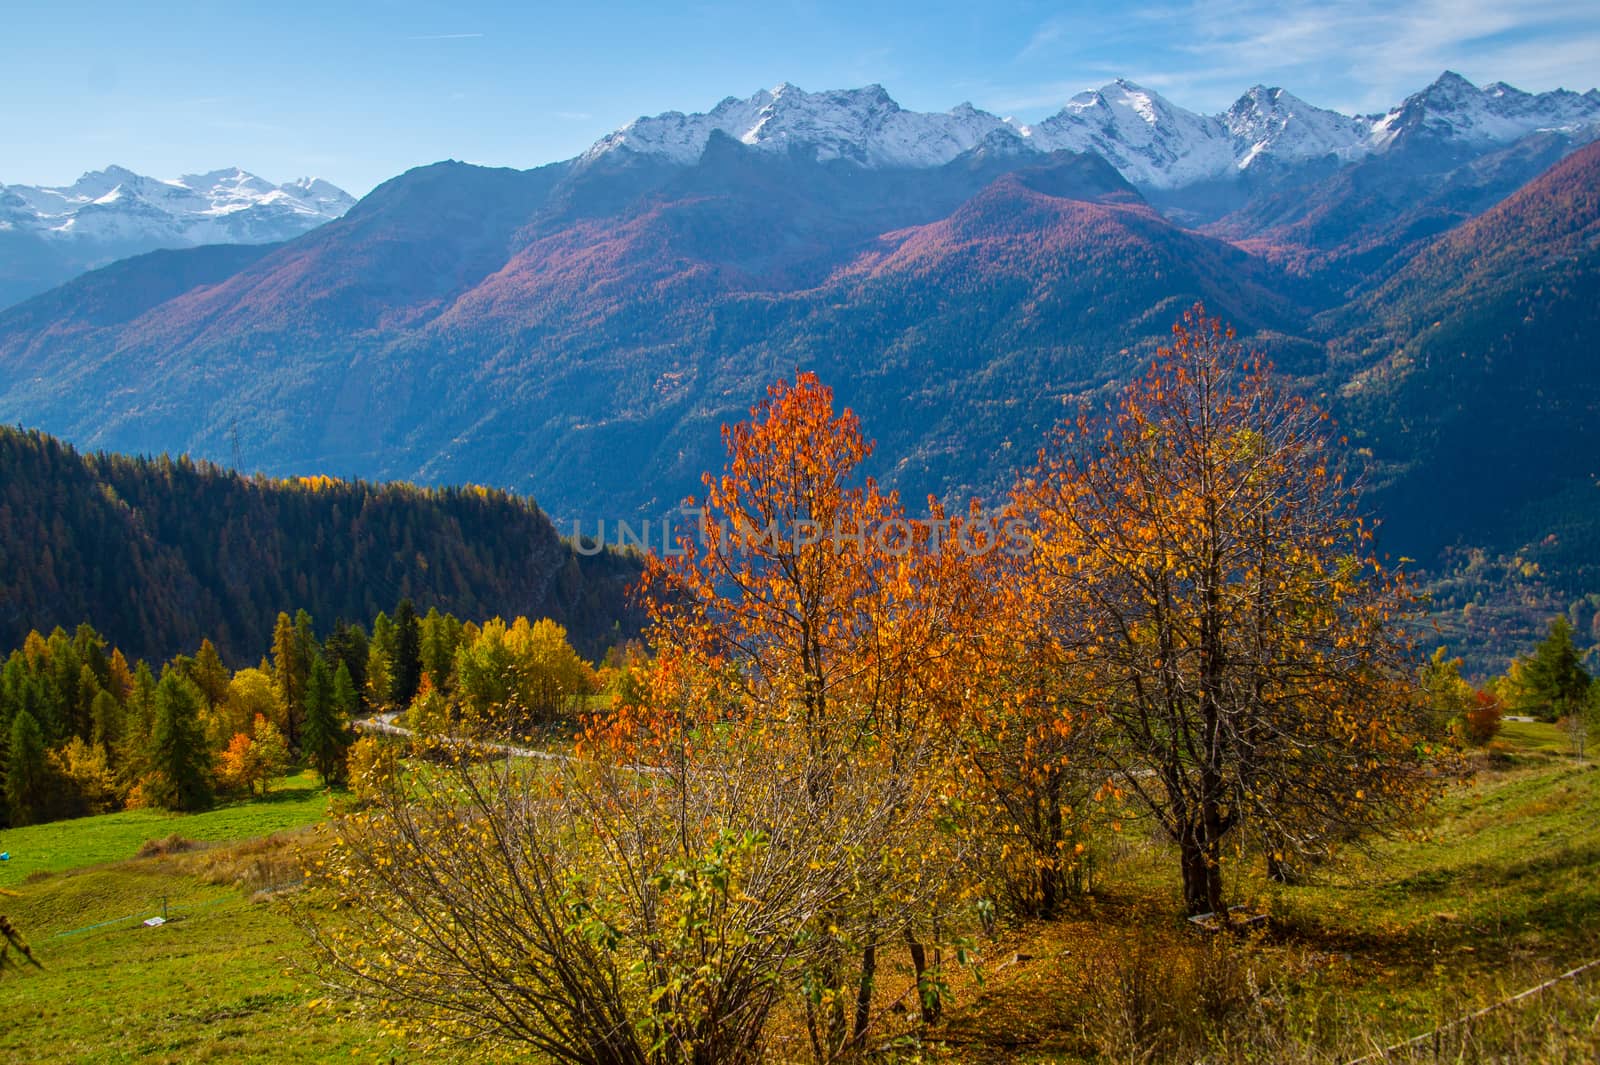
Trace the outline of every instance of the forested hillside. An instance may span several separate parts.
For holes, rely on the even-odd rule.
[[[1354,437],[1376,459],[1374,504],[1387,523],[1386,541],[1447,577],[1434,606],[1453,611],[1491,607],[1507,644],[1526,644],[1552,612],[1567,612],[1587,643],[1600,641],[1590,597],[1600,589],[1600,379],[1595,372],[1593,337],[1600,328],[1600,154],[1599,143],[1580,150],[1494,208],[1434,241],[1391,278],[1324,321],[1332,341],[1334,379],[1344,378],[1336,405]],[[1481,615],[1475,627],[1481,639],[1489,624]]]
[[[74,626],[89,617],[109,640],[132,656],[156,660],[191,651],[209,637],[233,666],[252,664],[270,642],[277,613],[303,609],[325,620],[370,618],[404,598],[466,617],[549,616],[567,627],[577,648],[594,656],[634,628],[626,591],[638,563],[613,553],[586,557],[572,550],[533,502],[500,491],[477,488],[432,489],[315,477],[288,480],[248,477],[187,458],[84,455],[42,433],[0,427],[0,646],[18,646],[29,631]]]

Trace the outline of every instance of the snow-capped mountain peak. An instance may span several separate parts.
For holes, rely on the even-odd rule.
[[[1573,131],[1600,121],[1600,92],[1594,90],[1581,94],[1562,89],[1533,95],[1497,81],[1481,89],[1454,71],[1446,71],[1432,84],[1411,96],[1373,123],[1371,138],[1374,149],[1380,150],[1409,139],[1421,139],[1473,147],[1510,142],[1540,130]]]
[[[1067,150],[1099,153],[1133,183],[1155,188],[1176,187],[1226,172],[1234,161],[1229,133],[1219,120],[1178,107],[1156,93],[1123,78],[1097,89],[1073,96],[1057,114],[1023,130],[1033,146],[1042,151]]]
[[[615,153],[652,157],[684,165],[697,162],[715,131],[752,147],[773,152],[804,151],[820,162],[841,159],[872,167],[939,166],[982,144],[993,132],[1007,128],[1001,119],[966,104],[945,113],[922,113],[903,110],[880,85],[811,93],[787,82],[744,99],[728,97],[707,113],[687,114],[673,112],[638,119],[596,143],[580,160],[590,163]]]
[[[137,243],[145,236],[165,247],[229,241],[252,243],[281,240],[344,214],[355,200],[328,182],[311,178],[279,187],[236,167],[170,180],[151,178],[115,165],[85,173],[69,187],[5,186],[11,202],[26,205],[26,215],[12,215],[12,222],[48,236],[82,238],[93,232]]]
[[[69,186],[0,186],[0,236],[9,242],[0,252],[38,263],[36,289],[121,258],[154,250],[222,243],[255,244],[286,240],[342,215],[355,200],[326,181],[311,178],[279,187],[236,167],[173,179],[155,179],[116,165],[85,173]],[[25,294],[29,287],[13,286]]]
[[[1317,107],[1278,87],[1254,86],[1221,115],[1204,115],[1175,105],[1155,91],[1124,78],[1074,96],[1055,114],[1029,126],[999,118],[966,102],[942,114],[903,110],[881,86],[811,93],[787,82],[744,98],[728,97],[707,113],[672,112],[637,119],[596,143],[578,162],[589,165],[605,158],[649,158],[684,166],[697,163],[715,132],[760,150],[781,153],[800,151],[819,161],[846,160],[867,167],[922,167],[942,165],[967,152],[1048,152],[1062,149],[1100,154],[1134,184],[1150,189],[1174,189],[1205,181],[1224,180],[1268,161],[1290,164],[1326,157],[1346,161],[1389,150],[1408,137],[1433,138],[1478,149],[1493,143],[1508,143],[1541,129],[1576,130],[1600,121],[1600,91],[1529,94],[1498,81],[1481,89],[1449,70],[1434,83],[1382,116],[1356,117]]]
[[[1331,155],[1341,158],[1349,158],[1363,153],[1370,126],[1368,122],[1311,105],[1281,88],[1258,85],[1250,89],[1220,118],[1234,141],[1238,169],[1245,169],[1265,155],[1288,163]]]

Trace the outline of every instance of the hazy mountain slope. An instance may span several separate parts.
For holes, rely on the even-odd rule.
[[[1327,168],[1321,176],[1300,172],[1260,177],[1245,196],[1242,189],[1233,191],[1242,204],[1203,228],[1205,232],[1232,240],[1342,289],[1369,283],[1400,266],[1427,241],[1488,209],[1600,134],[1600,124],[1573,131],[1535,131],[1506,146],[1496,146],[1464,159],[1456,151],[1440,152],[1434,144],[1401,141],[1390,150],[1349,165]]]
[[[1322,323],[1335,338],[1336,370],[1351,379],[1342,389],[1342,404],[1387,473],[1381,500],[1395,539],[1423,557],[1453,540],[1511,550],[1523,544],[1540,545],[1536,555],[1574,587],[1600,588],[1600,387],[1595,338],[1600,337],[1600,143],[1580,150],[1494,208],[1435,240],[1394,276]]]
[[[96,446],[136,450],[151,441],[228,458],[237,435],[247,465],[455,483],[472,479],[534,492],[558,514],[618,517],[673,504],[717,458],[717,423],[740,414],[770,379],[802,365],[823,368],[848,400],[872,410],[895,480],[913,491],[990,485],[1009,467],[1004,442],[1026,447],[1071,397],[1108,382],[1160,339],[1183,303],[1205,297],[1247,328],[1293,333],[1304,316],[1291,281],[1227,244],[1182,231],[1158,215],[1101,159],[1064,153],[1017,158],[982,147],[938,168],[873,168],[758,149],[718,136],[694,166],[635,159],[518,174],[445,164],[396,178],[339,221],[278,248],[218,283],[196,287],[125,322],[66,333],[31,329],[31,303],[0,316],[0,365],[16,373],[0,411]]]
[[[566,322],[545,321],[521,334],[522,342],[474,349],[465,331],[447,334],[434,346],[419,337],[395,351],[422,370],[441,346],[460,359],[439,380],[439,401],[421,418],[452,422],[429,436],[450,436],[452,446],[429,459],[422,472],[428,480],[451,481],[490,456],[499,477],[527,477],[557,513],[596,516],[670,506],[718,461],[718,424],[741,415],[767,381],[800,367],[818,369],[865,417],[880,442],[881,472],[913,494],[947,488],[988,489],[1007,476],[1017,448],[1027,449],[1069,399],[1092,392],[1151,349],[1185,301],[1205,297],[1250,328],[1292,322],[1294,307],[1270,288],[1271,273],[1233,248],[1177,231],[1147,207],[1053,197],[1018,177],[1003,178],[940,221],[887,233],[816,287],[792,291],[716,290],[692,270],[657,283],[576,332],[560,333]],[[548,306],[562,297],[524,290],[522,306]],[[485,393],[501,397],[493,414],[472,404]]]

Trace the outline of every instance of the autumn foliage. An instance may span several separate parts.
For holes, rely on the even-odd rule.
[[[1226,868],[1257,860],[1285,879],[1368,832],[1393,829],[1431,795],[1428,712],[1395,622],[1409,600],[1404,582],[1377,559],[1324,416],[1288,392],[1198,307],[1103,421],[1085,415],[1053,436],[1000,510],[929,508],[916,519],[859,469],[872,450],[855,416],[811,373],[775,384],[746,421],[724,429],[726,464],[686,508],[697,518],[669,552],[649,558],[641,587],[651,649],[606,669],[615,702],[588,715],[573,760],[479,763],[461,743],[434,754],[451,771],[369,791],[372,808],[345,821],[322,881],[346,916],[315,931],[329,982],[419,1031],[534,1047],[562,1061],[655,1063],[858,1058],[939,1017],[949,996],[948,972],[998,911],[1048,917],[1086,884],[1099,835],[1146,816],[1171,840],[1188,913],[1227,912]],[[525,697],[491,685],[514,677],[498,664],[509,633],[484,627],[461,683],[492,705]]]
[[[1103,750],[1115,780],[1138,798],[1179,849],[1188,912],[1225,912],[1222,863],[1253,848],[1282,872],[1292,862],[1322,858],[1333,841],[1360,829],[1385,828],[1429,794],[1419,745],[1424,735],[1406,648],[1394,625],[1407,600],[1406,586],[1377,559],[1321,412],[1278,386],[1265,363],[1246,355],[1229,330],[1198,308],[1186,314],[1146,377],[1129,386],[1104,422],[1084,416],[1059,430],[1014,494],[1014,504],[1036,529],[1037,547],[1028,565],[1028,596],[1047,637],[1042,649],[1073,677],[1068,704],[1101,718],[1116,740]]]

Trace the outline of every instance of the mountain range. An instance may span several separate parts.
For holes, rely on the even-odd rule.
[[[210,244],[260,244],[285,241],[340,216],[356,202],[348,194],[322,179],[308,178],[277,186],[235,167],[166,181],[145,177],[118,166],[86,173],[69,187],[42,187],[0,184],[0,308],[46,290],[85,271],[136,254],[166,248],[184,248]]]
[[[1054,115],[1028,126],[963,104],[943,114],[903,111],[878,84],[857,90],[807,93],[787,83],[744,99],[728,98],[705,114],[670,113],[640,118],[601,140],[578,160],[584,166],[617,154],[645,156],[682,165],[698,162],[715,133],[768,152],[798,151],[817,161],[847,160],[866,167],[936,167],[977,150],[1001,154],[1048,154],[1055,151],[1092,152],[1109,161],[1128,181],[1145,190],[1171,190],[1232,178],[1255,169],[1326,159],[1351,162],[1418,140],[1462,153],[1512,142],[1542,129],[1593,138],[1600,133],[1600,91],[1529,94],[1499,82],[1480,89],[1451,71],[1384,114],[1351,117],[1310,105],[1282,89],[1256,85],[1221,115],[1202,115],[1172,104],[1158,94],[1124,79],[1073,97]]]
[[[1102,397],[1145,363],[1183,307],[1202,299],[1337,415],[1367,461],[1372,506],[1387,518],[1386,548],[1427,561],[1464,544],[1529,559],[1567,596],[1600,590],[1600,574],[1581,547],[1600,526],[1596,334],[1600,92],[1528,94],[1447,74],[1382,115],[1342,116],[1259,86],[1222,115],[1197,115],[1125,81],[1074,98],[1058,114],[1026,128],[966,106],[933,116],[903,110],[879,88],[809,94],[786,85],[694,115],[671,113],[630,123],[576,158],[523,172],[440,162],[385,182],[339,218],[281,244],[165,251],[120,261],[0,313],[0,415],[99,449],[187,451],[265,471],[494,484],[533,496],[561,522],[661,515],[720,463],[719,424],[741,417],[772,378],[815,368],[880,441],[873,471],[906,493],[995,494],[1058,418]]]

